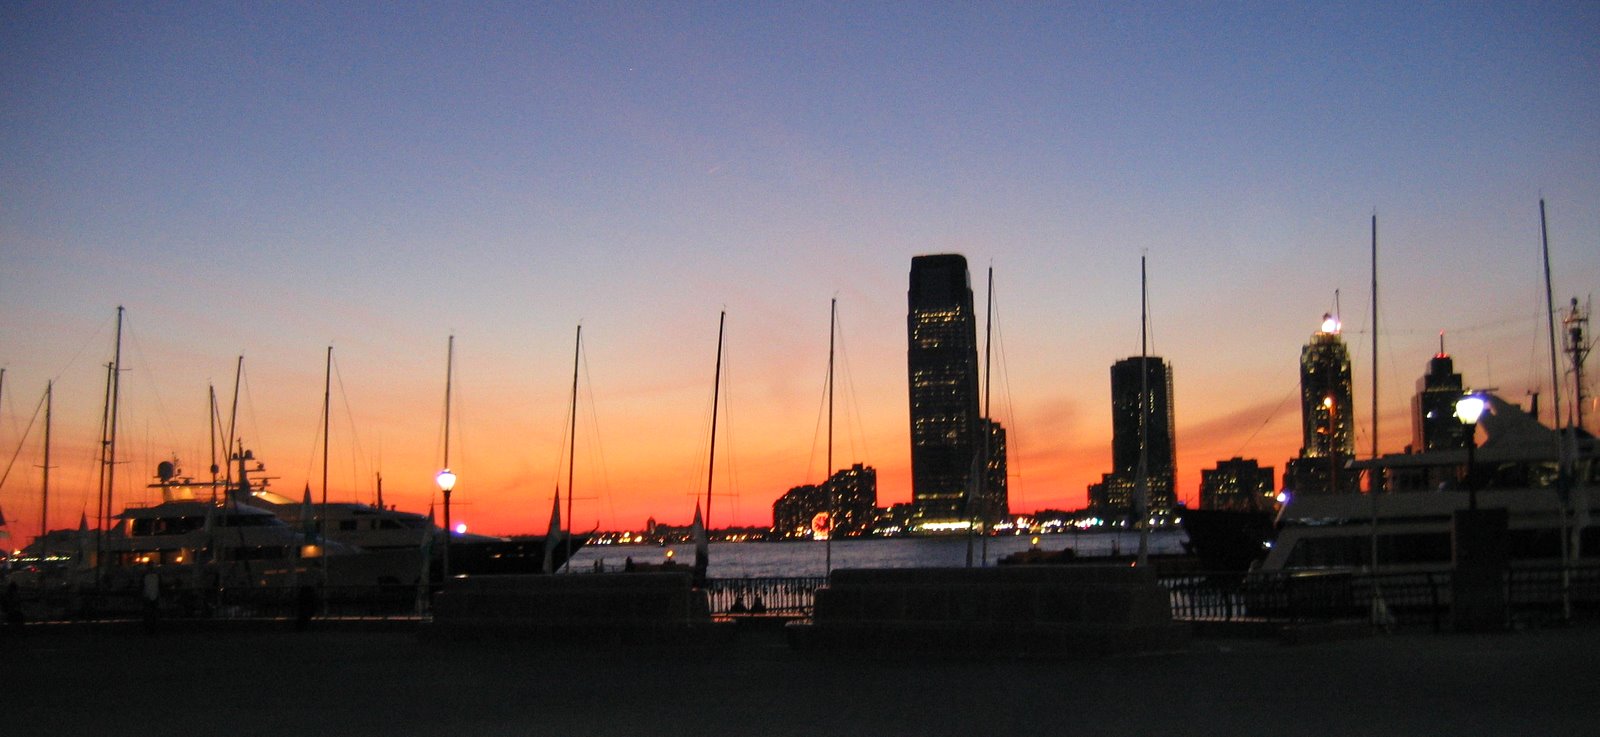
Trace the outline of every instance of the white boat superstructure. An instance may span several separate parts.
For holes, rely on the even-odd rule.
[[[1465,474],[1468,462],[1466,449],[1392,455],[1348,464],[1351,470],[1385,473],[1390,491],[1374,499],[1368,494],[1290,494],[1278,514],[1278,534],[1260,569],[1271,571],[1318,569],[1370,569],[1376,521],[1377,567],[1387,573],[1444,571],[1452,565],[1451,531],[1454,512],[1470,507],[1469,483],[1474,488],[1480,509],[1505,508],[1508,517],[1506,547],[1512,566],[1561,565],[1564,550],[1575,549],[1578,564],[1600,564],[1600,529],[1588,523],[1600,517],[1600,496],[1589,493],[1600,479],[1600,447],[1587,433],[1557,432],[1540,424],[1515,405],[1490,396],[1491,413],[1482,422],[1489,437],[1475,452],[1472,475]],[[1563,443],[1572,469],[1563,492],[1558,472]],[[1569,548],[1563,548],[1563,533],[1569,534]]]

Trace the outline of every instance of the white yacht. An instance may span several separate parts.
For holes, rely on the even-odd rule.
[[[1600,496],[1590,492],[1600,479],[1600,449],[1592,435],[1548,429],[1514,404],[1489,395],[1489,411],[1482,420],[1488,439],[1475,449],[1470,477],[1461,472],[1468,467],[1467,449],[1388,455],[1377,459],[1351,462],[1347,467],[1356,471],[1384,473],[1392,492],[1380,494],[1289,494],[1278,514],[1276,539],[1259,569],[1268,571],[1370,569],[1375,534],[1379,570],[1388,573],[1442,571],[1452,564],[1451,528],[1454,512],[1468,508],[1474,493],[1481,509],[1505,508],[1508,515],[1506,548],[1512,566],[1559,566],[1563,558],[1563,509],[1567,510],[1568,543],[1576,540],[1579,565],[1600,565],[1600,529],[1588,523],[1600,517]],[[1565,494],[1558,489],[1557,474],[1562,441],[1573,471]]]

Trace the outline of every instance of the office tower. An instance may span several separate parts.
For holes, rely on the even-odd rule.
[[[1145,441],[1144,451],[1149,510],[1152,514],[1165,515],[1175,506],[1175,459],[1172,369],[1161,357],[1135,357],[1116,362],[1111,368],[1113,472],[1103,481],[1106,495],[1104,512],[1109,516],[1132,516],[1135,511],[1135,496],[1141,456],[1141,438]]]
[[[1354,409],[1349,351],[1341,336],[1339,320],[1330,315],[1324,315],[1322,326],[1303,348],[1301,358],[1301,397],[1303,444],[1299,456],[1286,464],[1284,487],[1295,493],[1341,493],[1359,491],[1359,476],[1342,468],[1354,455]]]
[[[1453,360],[1443,349],[1442,337],[1440,351],[1429,361],[1428,372],[1417,381],[1417,393],[1413,400],[1413,448],[1418,452],[1465,448],[1468,440],[1465,426],[1455,416],[1455,403],[1462,397],[1464,389],[1462,375],[1453,371]]]
[[[908,360],[913,498],[917,516],[925,520],[957,520],[968,518],[967,489],[981,439],[975,321],[971,287],[965,258],[957,253],[913,257],[908,295]]]
[[[1210,510],[1263,511],[1272,509],[1274,493],[1274,470],[1271,466],[1261,468],[1256,460],[1235,457],[1230,460],[1216,462],[1216,468],[1201,470],[1200,508]]]

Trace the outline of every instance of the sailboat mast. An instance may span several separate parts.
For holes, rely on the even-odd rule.
[[[1371,222],[1371,280],[1372,314],[1372,458],[1379,458],[1379,327],[1377,267],[1377,220],[1374,212]],[[1379,493],[1383,486],[1383,477],[1381,472],[1375,469],[1369,480],[1369,493]]]
[[[1141,353],[1140,370],[1141,386],[1139,406],[1139,453],[1135,487],[1135,508],[1137,515],[1136,523],[1140,532],[1137,560],[1137,565],[1141,567],[1148,565],[1149,536],[1148,453],[1149,376],[1148,367],[1148,311],[1146,258],[1141,255]]]
[[[238,404],[242,379],[242,370],[243,356],[239,355],[236,362],[236,371],[225,446],[224,453],[232,453],[234,449]],[[227,475],[230,482],[233,468],[229,462]]]
[[[102,548],[104,532],[109,525],[112,516],[114,489],[114,474],[116,463],[116,447],[118,411],[120,388],[120,357],[124,307],[119,305],[117,309],[117,321],[113,362],[108,367],[108,391],[103,428],[105,432],[103,438],[105,454],[102,467],[104,476],[103,506],[100,512],[102,534],[97,537],[97,568],[96,577],[97,589],[100,579],[100,567],[105,563]]]
[[[825,574],[831,576],[831,541],[838,527],[837,514],[837,490],[832,483],[833,467],[834,395],[836,309],[837,297],[830,299],[830,320],[828,374],[827,379],[828,411],[826,462],[824,482],[828,490],[829,503],[828,514],[829,531],[825,543]]]
[[[987,550],[988,530],[992,523],[993,513],[991,491],[989,487],[989,470],[991,461],[993,429],[990,402],[992,342],[992,321],[994,309],[993,284],[993,266],[988,269],[987,284],[985,344],[983,421],[980,426],[983,433],[983,461],[979,473],[979,508],[983,525],[979,532],[982,537],[980,560],[981,565],[987,566]]]
[[[106,471],[105,454],[109,441],[107,435],[109,427],[109,418],[111,406],[111,391],[113,364],[108,362],[104,365],[107,370],[103,403],[100,442],[100,461],[98,469],[96,509],[97,521],[97,529],[103,532],[107,529],[109,521],[106,515],[107,505],[105,500],[106,486]],[[103,534],[96,538],[96,586],[99,578],[98,566],[102,551]]]
[[[325,363],[325,386],[323,411],[321,489],[321,504],[318,516],[318,536],[325,547],[327,538],[328,469],[330,416],[331,412],[331,371],[333,348],[330,344],[327,349]],[[321,556],[324,586],[327,579],[328,556],[325,548]]]
[[[578,411],[578,387],[581,350],[581,333],[582,327],[580,322],[576,329],[570,415],[568,461],[568,486],[566,523],[570,529],[573,518],[573,509],[575,462],[576,419]],[[565,541],[566,556],[569,562],[572,554],[572,536],[568,534]]]
[[[723,352],[723,346],[725,322],[725,309],[719,313],[719,328],[715,369],[710,445],[705,512],[703,524],[708,533],[711,528],[711,510],[716,442],[716,437],[720,392],[720,381]]]
[[[208,436],[210,463],[209,467],[211,479],[211,501],[214,505],[216,501],[217,478],[219,471],[219,467],[216,448],[217,432],[217,405],[214,385],[208,383]]]
[[[108,433],[106,467],[105,519],[109,520],[112,516],[114,489],[114,479],[116,463],[116,448],[120,390],[120,360],[124,307],[119,305],[117,309],[117,319],[116,338],[111,379],[111,398],[108,419]]]
[[[1543,259],[1544,279],[1546,289],[1552,388],[1552,425],[1558,429],[1558,437],[1560,427],[1561,385],[1558,359],[1554,305],[1546,219],[1545,199],[1540,198],[1540,223]],[[1566,469],[1563,461],[1562,470]]]
[[[52,416],[53,398],[53,382],[47,382],[47,389],[45,395],[45,412],[41,509],[40,550],[41,560],[48,558],[48,510],[49,494]],[[41,571],[48,570],[48,565],[43,565]]]
[[[447,344],[447,377],[445,401],[444,444],[442,470],[437,478],[449,479],[449,483],[440,485],[444,500],[445,542],[441,558],[443,576],[447,581],[450,576],[450,557],[451,539],[453,534],[450,507],[450,497],[453,490],[454,478],[450,471],[449,461],[451,408],[453,377],[453,350],[454,336],[450,334]],[[431,525],[428,534],[433,535]]]
[[[1570,618],[1569,577],[1569,568],[1580,552],[1581,534],[1576,534],[1569,522],[1570,491],[1569,462],[1565,437],[1561,430],[1560,409],[1561,386],[1556,339],[1555,314],[1547,229],[1545,200],[1541,198],[1539,204],[1541,239],[1545,285],[1546,289],[1550,360],[1552,383],[1552,426],[1556,428],[1557,460],[1557,493],[1562,506],[1561,511],[1562,574],[1563,610],[1564,618]]]

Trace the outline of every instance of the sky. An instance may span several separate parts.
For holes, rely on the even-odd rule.
[[[208,475],[211,389],[228,421],[241,356],[236,432],[288,494],[323,493],[322,428],[327,349],[332,349],[326,496],[371,502],[380,473],[386,502],[420,513],[439,500],[431,479],[443,464],[447,343],[455,335],[449,448],[455,516],[480,533],[543,532],[556,485],[564,490],[575,329],[583,327],[572,526],[637,530],[649,518],[686,525],[705,489],[719,313],[727,311],[712,524],[770,525],[772,501],[790,487],[824,479],[829,300],[839,300],[834,466],[876,466],[881,506],[911,499],[905,310],[913,255],[965,253],[984,320],[986,270],[993,268],[993,415],[1008,427],[1012,510],[1083,507],[1086,486],[1111,469],[1109,365],[1139,352],[1140,258],[1147,258],[1152,351],[1173,365],[1179,498],[1196,500],[1200,470],[1237,455],[1281,469],[1299,448],[1298,356],[1326,312],[1339,310],[1355,363],[1358,448],[1396,453],[1410,441],[1409,401],[1441,334],[1468,384],[1523,401],[1551,384],[1538,203],[1546,202],[1555,301],[1590,298],[1600,280],[1600,4],[1524,3],[134,3],[6,2],[0,9],[0,459],[9,465],[0,503],[17,543],[39,530],[44,388],[53,381],[50,528],[72,527],[95,504],[96,454],[119,305],[125,308],[115,500],[148,503],[155,464],[175,457],[189,475]],[[1371,220],[1378,217],[1378,422],[1373,423]]]

